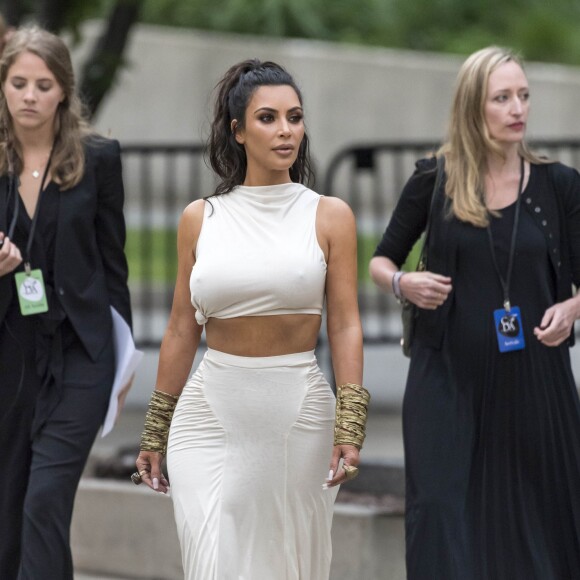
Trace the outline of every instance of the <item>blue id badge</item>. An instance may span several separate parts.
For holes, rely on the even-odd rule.
[[[520,309],[516,306],[512,306],[509,312],[503,308],[494,311],[494,317],[496,333],[500,352],[507,352],[519,350],[523,350],[525,347]]]

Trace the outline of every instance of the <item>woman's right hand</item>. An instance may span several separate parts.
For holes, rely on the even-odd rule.
[[[411,302],[420,308],[433,310],[441,306],[448,297],[452,289],[451,278],[449,277],[427,271],[416,272],[406,272],[400,279],[400,287],[403,297]]]
[[[0,276],[3,276],[15,270],[22,261],[22,257],[19,248],[6,236],[0,231]]]
[[[137,469],[141,477],[142,481],[152,489],[158,492],[165,493],[169,490],[169,483],[162,472],[162,468],[163,454],[156,452],[144,451],[140,451],[139,455],[136,461]]]

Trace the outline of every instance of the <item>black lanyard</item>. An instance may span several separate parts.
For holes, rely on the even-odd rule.
[[[13,237],[18,217],[19,211],[19,196],[15,186],[15,178],[14,174],[11,170],[8,176],[8,201],[13,194],[15,197],[14,206],[14,210],[10,226],[8,232],[8,238],[13,239]]]
[[[524,159],[521,157],[520,176],[513,228],[510,249],[506,279],[504,279],[500,271],[496,255],[490,223],[487,228],[489,242],[494,266],[502,287],[504,296],[504,308],[508,313],[511,309],[511,304],[509,298],[509,290],[514,261],[516,240],[519,223],[519,219],[524,177]]]
[[[40,183],[38,196],[34,214],[33,216],[24,256],[24,263],[25,271],[29,274],[31,269],[30,266],[30,254],[37,224],[41,199],[43,191],[43,186],[47,178],[52,156],[52,149],[51,151]],[[9,230],[8,238],[12,239],[14,233],[19,212],[20,202],[20,196],[16,185],[18,180],[15,178],[13,173],[9,173],[9,197],[14,194],[14,211]]]

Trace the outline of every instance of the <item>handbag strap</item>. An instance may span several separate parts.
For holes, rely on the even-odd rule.
[[[425,229],[424,243],[421,249],[418,265],[422,264],[426,258],[431,227],[432,217],[436,198],[442,182],[445,171],[444,172],[445,164],[445,159],[444,155],[437,158],[437,170],[434,186],[431,197],[429,212]]]

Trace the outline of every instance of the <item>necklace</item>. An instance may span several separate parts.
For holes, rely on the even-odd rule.
[[[46,157],[46,161],[40,165],[39,169],[34,169],[30,171],[30,167],[29,170],[31,175],[35,180],[40,178],[41,176],[41,172],[46,166],[47,161],[50,157],[52,151],[52,147],[51,149]]]

